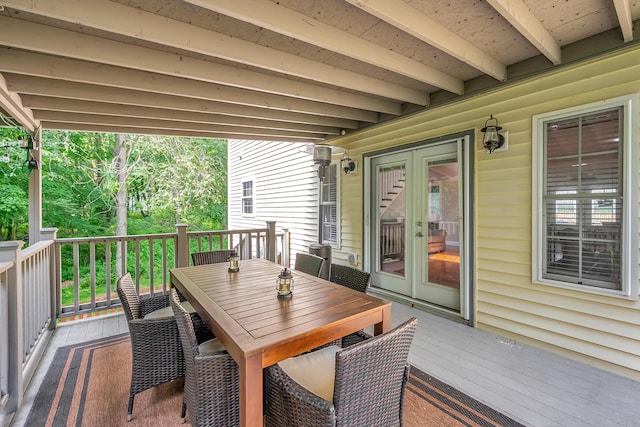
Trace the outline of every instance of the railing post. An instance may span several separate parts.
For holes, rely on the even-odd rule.
[[[276,223],[275,221],[267,221],[267,237],[266,258],[269,260],[275,262],[276,260],[276,231],[275,227]]]
[[[189,266],[189,241],[187,233],[188,224],[176,224],[176,230],[177,234],[176,243],[176,251],[175,258],[177,263],[176,267],[185,267]]]
[[[282,252],[282,266],[289,268],[290,266],[290,234],[288,228],[283,229]]]
[[[11,241],[9,242],[0,242],[0,262],[13,262],[14,266],[8,271],[7,296],[7,303],[8,307],[7,320],[8,345],[6,351],[8,366],[7,374],[8,374],[7,382],[9,397],[7,403],[3,409],[3,413],[8,413],[16,411],[22,402],[24,389],[23,378],[23,356],[24,352],[23,331],[23,302],[21,260],[21,248],[25,244],[21,241]]]
[[[51,321],[48,329],[55,329],[57,323],[56,321],[58,314],[59,306],[61,310],[61,273],[58,267],[60,258],[60,248],[58,245],[54,244],[51,249],[50,262],[49,269],[51,289],[50,307]],[[41,230],[40,237],[41,241],[56,240],[58,228],[53,227],[51,228],[44,228]]]

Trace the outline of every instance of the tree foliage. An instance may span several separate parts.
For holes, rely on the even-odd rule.
[[[128,194],[129,234],[137,234],[173,231],[176,222],[188,223],[191,227],[203,229],[221,229],[226,223],[226,202],[227,149],[225,140],[127,135],[128,153]],[[86,237],[112,234],[115,226],[115,195],[118,188],[117,171],[114,155],[115,135],[85,132],[43,131],[42,136],[42,186],[43,226],[58,228],[58,237]],[[21,157],[27,158],[24,150],[16,147],[7,150],[12,160],[8,163],[0,163],[0,240],[26,240],[28,235],[28,170]],[[11,128],[0,128],[0,142],[15,140],[23,131]]]

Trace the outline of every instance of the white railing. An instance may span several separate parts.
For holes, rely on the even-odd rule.
[[[116,290],[117,281],[124,271],[131,273],[139,293],[144,294],[165,293],[169,287],[169,269],[190,264],[190,253],[220,249],[236,249],[242,258],[266,258],[288,266],[288,231],[275,233],[275,223],[270,222],[265,229],[188,231],[185,224],[177,224],[175,233],[144,235],[56,239],[56,305],[56,310],[59,318],[112,310],[121,305]],[[68,265],[61,265],[63,251],[70,252],[65,257]],[[126,256],[115,259],[118,251]]]
[[[8,349],[8,299],[8,292],[9,270],[14,266],[14,262],[0,262],[0,411],[4,408],[9,398],[9,391],[8,378],[9,372]]]
[[[75,315],[91,315],[96,312],[118,308],[120,304],[115,287],[120,274],[132,271],[139,293],[165,292],[169,289],[169,268],[189,266],[191,252],[235,248],[242,258],[257,257],[266,258],[287,266],[289,262],[289,234],[287,230],[276,233],[275,222],[268,222],[265,229],[207,231],[187,232],[187,225],[177,224],[175,233],[129,236],[55,239],[55,229],[42,230],[41,241],[23,250],[23,241],[0,242],[0,413],[14,412],[21,404],[24,393],[24,385],[28,383],[42,354],[51,331],[59,319]]]

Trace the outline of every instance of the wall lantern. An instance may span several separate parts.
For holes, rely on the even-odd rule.
[[[237,272],[241,269],[239,268],[240,264],[239,260],[240,258],[236,252],[233,252],[229,257],[228,261],[229,263],[228,271],[231,272]]]
[[[355,172],[356,168],[356,163],[349,156],[347,152],[345,152],[342,159],[341,160],[341,167],[344,173],[347,174]]]
[[[498,124],[498,120],[491,115],[489,119],[485,122],[485,126],[481,130],[484,134],[483,140],[482,142],[484,147],[491,153],[500,148],[505,144],[505,137],[498,132],[503,129]]]
[[[15,141],[8,141],[3,144],[0,148],[4,148],[5,152],[0,158],[0,162],[9,163],[11,159],[8,151],[12,148],[19,148],[27,150],[27,158],[26,163],[29,170],[30,171],[38,168],[38,164],[37,160],[33,157],[31,151],[35,149],[34,146],[32,137],[28,134],[26,138],[21,136]]]
[[[294,284],[294,280],[291,272],[288,268],[284,268],[278,277],[276,281],[277,297],[283,299],[287,299],[291,298]]]
[[[328,167],[331,162],[331,146],[315,146],[313,149],[313,160],[314,164],[318,165],[318,169],[317,173],[320,180],[323,181],[326,175],[326,171]]]

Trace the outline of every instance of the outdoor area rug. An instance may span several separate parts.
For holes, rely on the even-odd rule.
[[[126,333],[109,338],[59,348],[34,401],[24,426],[125,426],[129,427],[148,426],[160,427],[180,425],[180,412],[182,401],[182,381],[173,381],[138,394],[135,399],[132,421],[126,422],[126,416],[130,382],[131,362],[130,334]],[[404,426],[409,427],[438,426],[520,426],[522,425],[412,366],[405,402]]]

